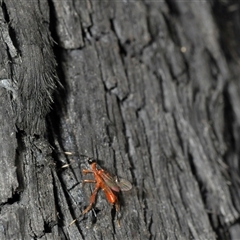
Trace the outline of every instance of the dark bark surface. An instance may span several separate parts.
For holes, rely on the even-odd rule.
[[[0,115],[1,146],[0,191],[1,212],[0,219],[0,239],[200,239],[240,239],[239,213],[239,152],[240,106],[239,67],[239,5],[216,1],[187,3],[169,0],[161,3],[152,1],[61,1],[57,0],[37,1],[10,0],[1,2],[0,25],[1,29],[0,54],[0,96],[1,100]],[[90,183],[83,186],[82,180],[87,179],[80,170],[88,167],[82,155],[94,157],[102,167],[112,174],[128,180],[134,185],[131,191],[121,193],[119,197],[121,207],[120,228],[117,223],[117,215],[100,190],[93,210],[78,218],[74,224],[68,226],[87,207],[93,187]]]

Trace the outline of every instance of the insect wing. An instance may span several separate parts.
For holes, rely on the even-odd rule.
[[[115,182],[121,190],[122,191],[128,191],[132,189],[132,185],[128,180],[121,178],[115,177]]]
[[[120,188],[118,184],[113,177],[109,174],[105,172],[103,172],[101,176],[104,181],[108,187],[109,187],[116,192],[119,192],[120,190]]]

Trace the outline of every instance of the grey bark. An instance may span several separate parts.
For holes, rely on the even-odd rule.
[[[240,236],[239,215],[239,130],[240,123],[239,52],[239,4],[220,2],[202,2],[186,3],[175,1],[156,2],[152,1],[57,1],[12,1],[1,1],[0,22],[1,32],[0,51],[1,55],[0,84],[1,147],[0,190],[1,211],[0,220],[0,239],[194,239],[236,239]],[[80,170],[88,167],[83,155],[98,159],[99,165],[114,175],[127,179],[134,185],[132,191],[120,193],[121,215],[119,228],[113,207],[107,202],[103,193],[99,191],[93,210],[81,217],[81,213],[87,205],[93,188],[91,184],[83,185],[81,180],[86,179]],[[80,215],[75,224],[68,225]],[[225,38],[226,31],[230,37]]]

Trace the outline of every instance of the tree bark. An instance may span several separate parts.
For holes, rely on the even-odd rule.
[[[186,3],[167,0],[161,3],[152,1],[62,1],[56,0],[42,1],[2,0],[0,22],[1,32],[0,51],[1,55],[0,84],[1,147],[0,192],[1,213],[0,218],[0,239],[186,239],[238,239],[240,235],[239,214],[239,135],[240,118],[239,57],[239,4],[214,1]],[[81,213],[89,203],[89,199],[95,184],[81,184],[84,178],[81,170],[89,168],[84,156],[96,158],[99,165],[113,175],[129,180],[133,186],[131,191],[120,193],[118,197],[121,206],[120,227],[114,209],[107,201],[103,193],[99,190],[93,209],[82,217]],[[76,223],[69,225],[76,218]]]

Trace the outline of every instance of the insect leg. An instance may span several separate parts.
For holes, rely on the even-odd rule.
[[[83,180],[83,183],[96,183],[96,181],[94,180]]]
[[[88,207],[83,211],[81,215],[83,215],[87,213],[91,208],[93,204],[95,201],[96,195],[100,187],[98,184],[95,186],[94,192],[93,190],[91,197],[90,198],[90,203]],[[77,220],[80,216],[78,217],[69,224],[69,226],[70,226],[77,221]],[[83,181],[87,181],[89,180],[85,180]],[[89,181],[93,181],[95,180],[91,180]]]
[[[93,173],[93,171],[85,169],[83,169],[82,172],[84,174]]]
[[[120,226],[120,217],[121,219],[120,206],[118,200],[117,200],[114,205],[115,206],[116,214],[117,222],[119,228]]]
[[[99,184],[96,184],[94,191],[93,191],[89,201],[90,203],[88,207],[82,212],[82,215],[86,214],[92,207],[92,205],[93,205],[95,201],[96,195],[100,187]]]
[[[117,200],[114,205],[115,205],[116,212],[119,212],[120,208],[119,202]]]
[[[89,183],[96,183],[96,181],[94,180],[84,180],[83,179],[82,184]]]

